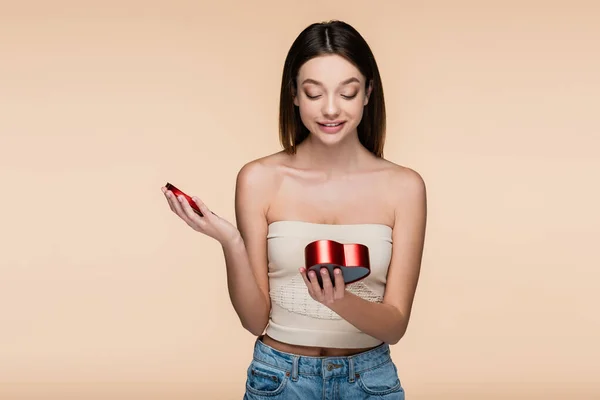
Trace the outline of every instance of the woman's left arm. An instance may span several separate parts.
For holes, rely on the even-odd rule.
[[[307,277],[304,267],[301,271],[312,297],[327,306],[358,329],[367,334],[390,344],[396,344],[404,335],[407,329],[420,272],[426,228],[427,210],[426,187],[420,175],[414,171],[408,169],[408,176],[405,176],[400,188],[401,192],[395,211],[395,220],[392,238],[393,245],[392,256],[387,276],[386,289],[382,303],[376,303],[365,300],[345,290],[345,286],[341,274],[335,274],[335,287],[333,286],[328,273],[322,276],[323,289],[321,289],[316,278]]]

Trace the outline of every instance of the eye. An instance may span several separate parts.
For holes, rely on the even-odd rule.
[[[342,95],[342,97],[349,100],[355,98],[357,95],[357,93],[355,93],[351,95]]]
[[[319,95],[314,95],[312,96],[307,93],[306,92],[306,96],[310,99],[315,99],[319,97],[321,96]]]

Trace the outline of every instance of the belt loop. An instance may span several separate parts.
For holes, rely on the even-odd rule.
[[[299,365],[298,367],[299,361],[299,356],[295,355],[293,358],[292,377],[292,381],[296,382],[299,378],[298,379],[299,371]]]
[[[353,358],[348,356],[349,379],[349,383],[354,383],[355,379],[354,362]]]

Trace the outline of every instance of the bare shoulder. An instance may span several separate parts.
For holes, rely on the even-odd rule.
[[[389,192],[394,199],[394,203],[400,206],[407,205],[412,205],[425,202],[426,198],[426,185],[424,180],[420,173],[411,168],[394,163],[388,160],[382,159],[380,162],[385,166],[386,174],[386,180],[389,184],[390,191]]]
[[[411,168],[395,164],[393,170],[394,181],[399,189],[408,196],[420,196],[424,195],[426,189],[426,185],[424,180],[420,173]]]
[[[236,181],[236,185],[240,185],[244,186],[249,185],[253,186],[257,185],[262,186],[270,184],[277,173],[278,168],[282,163],[285,157],[285,156],[282,152],[278,152],[256,159],[249,161],[242,166],[237,175]]]
[[[246,208],[240,203],[249,203],[253,204],[255,209],[260,207],[265,213],[271,198],[279,179],[277,179],[279,167],[283,162],[286,156],[281,152],[277,152],[245,163],[240,169],[236,178],[236,202],[239,210]]]

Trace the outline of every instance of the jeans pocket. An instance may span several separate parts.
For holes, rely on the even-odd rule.
[[[261,362],[253,360],[248,368],[247,372],[246,391],[249,393],[259,396],[275,396],[282,393],[288,381],[289,374],[285,371]]]
[[[377,367],[361,372],[358,376],[358,383],[361,389],[369,395],[380,396],[392,394],[396,394],[397,396],[393,398],[404,399],[404,391],[398,376],[397,368],[391,360]]]

